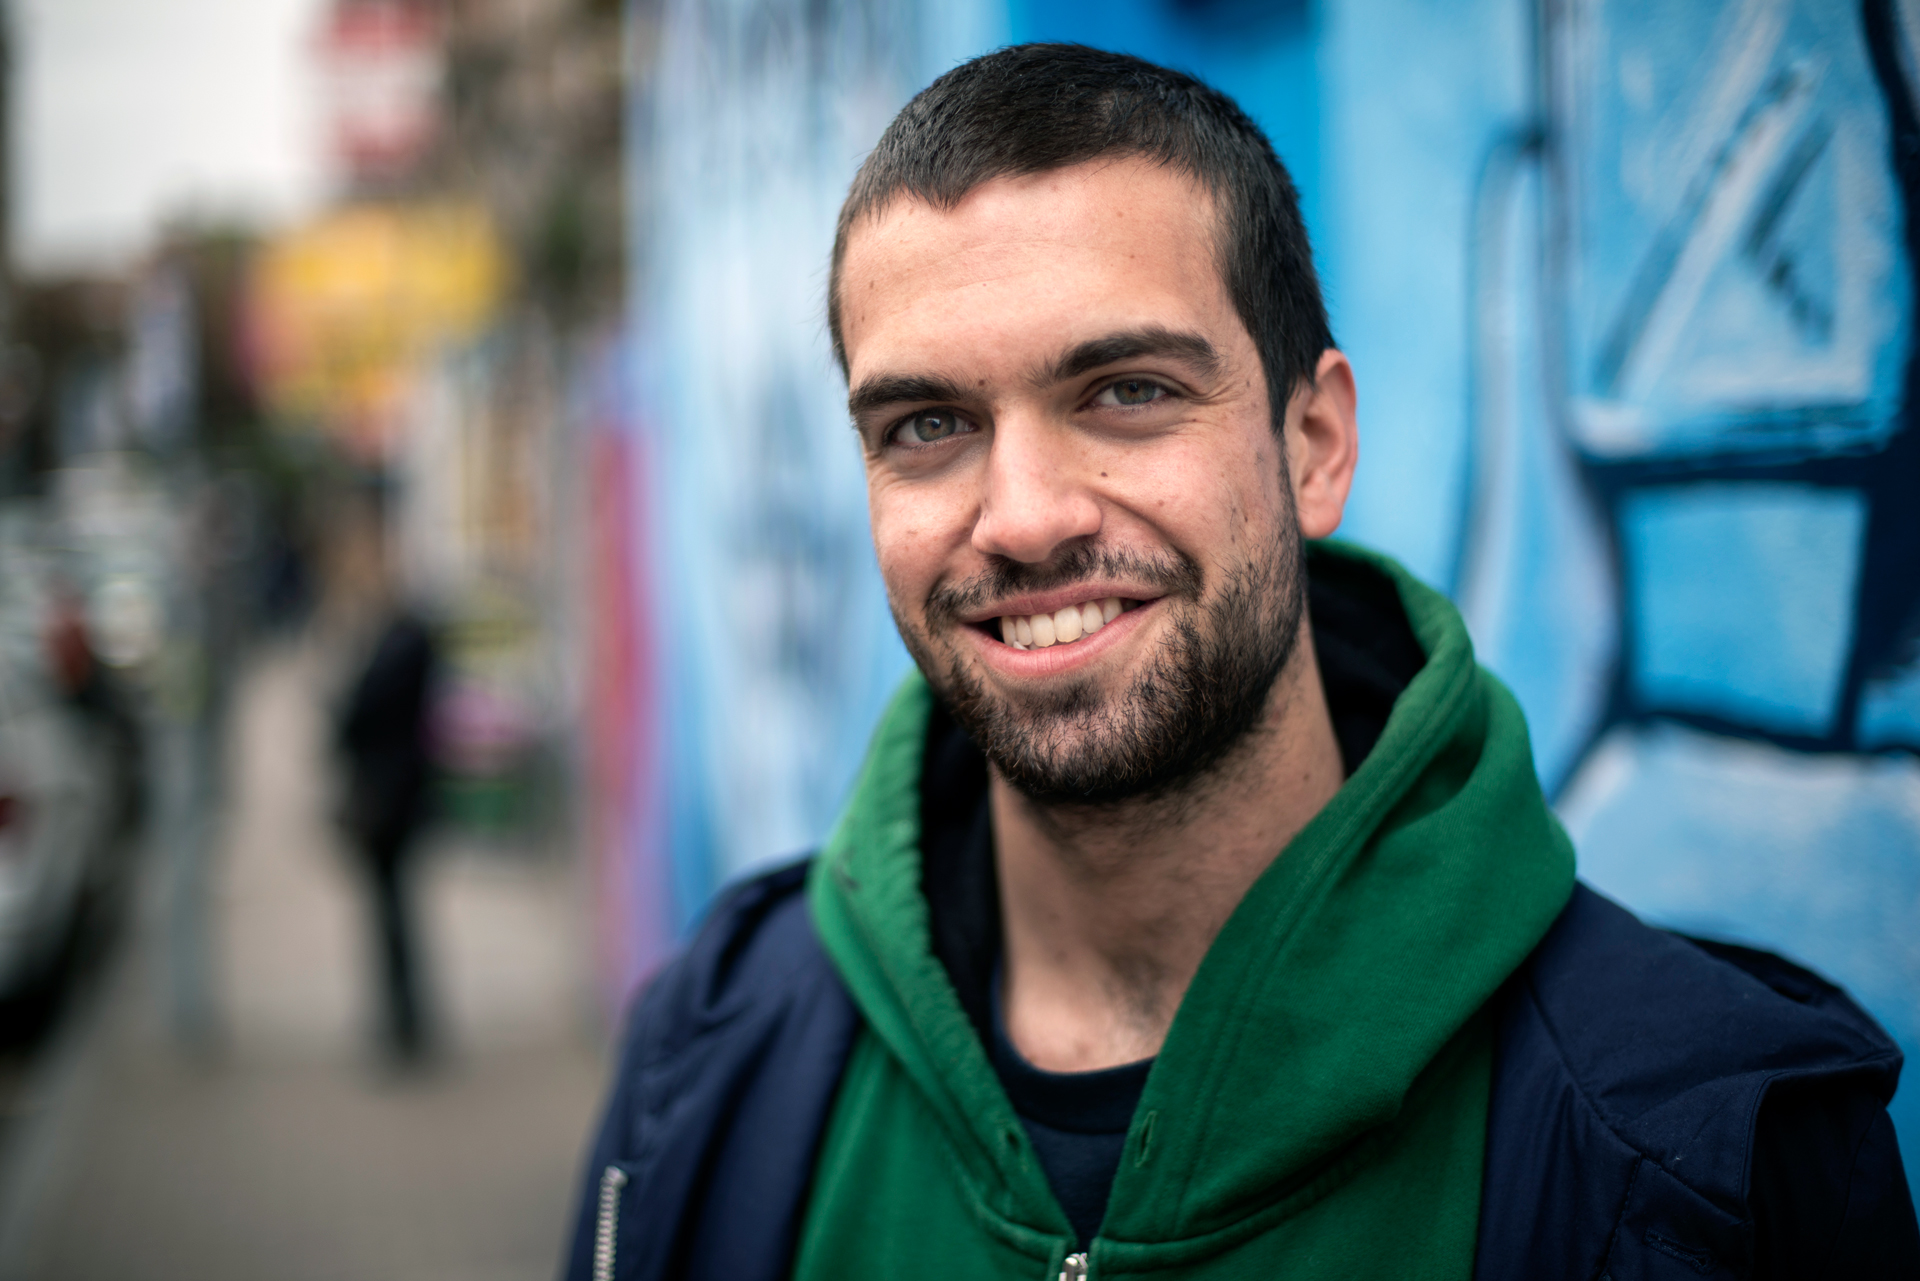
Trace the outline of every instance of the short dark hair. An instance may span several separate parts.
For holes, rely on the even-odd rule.
[[[1073,44],[1028,44],[999,49],[960,65],[937,79],[902,108],[859,169],[839,216],[829,279],[828,320],[836,359],[845,373],[847,360],[841,321],[840,280],[849,237],[856,223],[904,194],[949,209],[975,188],[995,178],[1042,173],[1106,156],[1138,156],[1188,172],[1213,198],[1218,216],[1217,255],[1229,294],[1261,357],[1277,432],[1294,388],[1313,381],[1319,358],[1333,342],[1295,186],[1264,133],[1229,97],[1191,77],[1130,56]]]

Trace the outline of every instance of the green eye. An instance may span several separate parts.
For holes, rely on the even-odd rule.
[[[1150,403],[1165,394],[1163,389],[1158,384],[1138,379],[1126,379],[1113,384],[1110,389],[1116,402],[1122,405],[1142,405]]]
[[[962,425],[959,419],[949,411],[933,410],[915,414],[897,427],[895,433],[896,439],[912,443],[931,443],[948,438],[961,430]]]

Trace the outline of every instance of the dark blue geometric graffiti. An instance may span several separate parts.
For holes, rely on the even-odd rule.
[[[1914,376],[1915,198],[1920,159],[1912,89],[1901,69],[1898,25],[1888,0],[1869,0],[1858,12],[1814,3],[1694,5],[1679,13],[1610,4],[1575,21],[1563,7],[1548,10],[1552,129],[1569,234],[1560,240],[1567,392],[1563,426],[1612,548],[1621,632],[1604,712],[1590,742],[1619,724],[1665,719],[1808,751],[1920,750],[1920,714],[1902,714],[1920,690],[1912,674],[1920,622],[1920,446]]]

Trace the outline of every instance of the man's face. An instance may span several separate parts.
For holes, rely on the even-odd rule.
[[[1040,800],[1110,801],[1171,790],[1199,775],[1262,718],[1273,679],[1290,657],[1303,613],[1298,521],[1258,354],[1219,277],[1211,202],[1189,178],[1168,168],[1125,158],[984,184],[949,211],[901,198],[852,233],[842,269],[841,302],[854,420],[864,446],[877,557],[901,633],[929,680],[1009,782]]]

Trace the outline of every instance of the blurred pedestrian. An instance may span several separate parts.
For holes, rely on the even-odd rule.
[[[348,768],[344,824],[358,849],[372,897],[375,920],[376,965],[384,991],[383,1045],[398,1064],[418,1063],[429,1049],[430,1021],[423,1000],[409,882],[409,859],[429,812],[432,769],[428,737],[428,709],[439,657],[432,628],[417,612],[401,606],[389,614],[367,663],[351,688],[340,715],[337,742]]]

